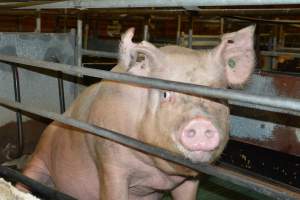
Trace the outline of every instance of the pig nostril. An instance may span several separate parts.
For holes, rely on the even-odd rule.
[[[186,132],[186,136],[190,138],[194,137],[196,135],[196,131],[193,129],[191,129]]]
[[[208,131],[207,129],[204,133],[207,138],[212,138],[214,135],[214,131],[208,129]]]

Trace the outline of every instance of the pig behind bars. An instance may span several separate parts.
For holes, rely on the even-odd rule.
[[[81,130],[54,121],[45,130],[31,160],[25,169],[24,174],[45,184],[52,185],[59,190],[76,198],[86,200],[93,200],[158,199],[162,197],[163,191],[170,191],[174,199],[181,199],[190,200],[195,199],[199,181],[188,178],[198,175],[195,171],[186,168],[143,153],[111,141],[86,133]],[[79,96],[64,115],[115,131],[184,156],[196,163],[206,162],[210,163],[217,159],[226,145],[228,139],[229,119],[229,110],[225,102],[219,100],[144,87],[133,84],[128,84],[105,80],[89,87]],[[254,25],[222,36],[220,44],[211,50],[197,51],[177,46],[168,46],[157,48],[149,42],[132,43],[134,29],[132,28],[123,34],[120,44],[119,61],[112,71],[136,75],[196,84],[214,88],[241,87],[247,81],[253,70],[255,63],[253,44]]]

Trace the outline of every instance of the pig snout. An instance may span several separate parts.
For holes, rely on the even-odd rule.
[[[220,134],[219,132],[212,123],[212,122],[206,119],[202,118],[195,118],[188,122],[184,127],[180,135],[180,141],[184,148],[185,148],[190,151],[211,151],[215,149],[219,146],[220,140]]]

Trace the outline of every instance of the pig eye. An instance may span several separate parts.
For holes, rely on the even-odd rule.
[[[170,91],[162,91],[161,93],[161,97],[163,101],[170,101],[172,96]]]

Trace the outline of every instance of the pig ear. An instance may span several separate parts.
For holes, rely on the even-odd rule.
[[[137,44],[134,43],[133,44],[132,39],[134,35],[134,28],[130,28],[122,35],[121,40],[119,47],[119,64],[127,68],[129,65],[133,55],[131,51]]]
[[[162,52],[157,48],[149,42],[143,41],[140,43],[133,43],[132,40],[134,33],[134,28],[130,28],[123,34],[121,40],[119,50],[119,64],[126,68],[126,70],[135,74],[140,75],[146,75],[145,73],[149,72],[151,67],[158,67],[160,58],[158,58],[162,56]]]
[[[226,75],[229,86],[234,87],[242,87],[246,83],[250,76],[256,64],[255,60],[254,41],[254,37],[255,25],[253,25],[240,30],[236,32],[226,34],[222,36],[221,44],[216,47],[217,55],[220,59],[222,63],[225,67]]]

